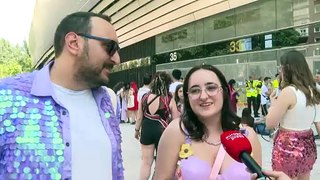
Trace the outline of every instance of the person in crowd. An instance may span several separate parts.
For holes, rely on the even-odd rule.
[[[211,179],[250,179],[250,173],[246,170],[246,166],[242,163],[237,162],[228,155],[221,144],[220,136],[224,131],[233,130],[240,130],[240,124],[241,120],[232,110],[230,106],[229,94],[227,81],[221,71],[210,65],[201,65],[192,68],[186,75],[183,87],[184,103],[184,110],[180,119],[173,120],[161,137],[158,150],[158,157],[155,167],[155,180],[171,179],[175,176],[181,179],[209,179],[210,174],[213,166],[215,166],[216,173]],[[261,166],[261,146],[256,134],[252,128],[247,128],[245,133],[253,147],[253,157]]]
[[[316,72],[315,78],[317,91],[320,91],[320,71]],[[313,137],[315,137],[315,139],[320,139],[320,134],[319,133]],[[320,127],[319,126],[315,126],[318,133],[319,131],[320,133]]]
[[[118,39],[115,30],[108,16],[91,12],[75,12],[64,17],[57,27],[54,36],[55,59],[39,70],[0,80],[0,102],[1,106],[0,119],[0,179],[101,179],[124,180],[121,150],[121,134],[114,107],[117,104],[112,104],[112,99],[115,99],[115,93],[103,86],[107,85],[112,68],[120,63]]]
[[[174,96],[175,101],[177,106],[177,110],[181,113],[182,113],[183,109],[183,85],[181,84],[177,86],[176,89]]]
[[[172,72],[172,77],[173,81],[172,79],[173,82],[170,84],[169,91],[172,95],[174,95],[177,85],[182,84],[181,80],[181,76],[182,74],[181,70],[177,69],[174,69]]]
[[[271,93],[272,89],[269,87],[271,79],[270,77],[265,77],[264,79],[264,83],[261,89],[261,101],[262,111],[262,115],[265,117],[268,113],[269,103],[270,105],[269,97]]]
[[[176,107],[176,104],[169,90],[169,86],[171,82],[171,78],[170,75],[163,71],[160,71],[155,74],[153,81],[151,83],[151,88],[150,92],[144,95],[139,103],[139,110],[137,122],[135,126],[135,138],[139,140],[140,138],[142,157],[142,161],[140,171],[140,180],[148,180],[150,176],[151,171],[151,167],[154,159],[154,153],[158,146],[159,140],[164,130],[168,125],[171,122],[172,118],[177,118],[179,114]]]
[[[246,80],[246,89],[247,105],[248,109],[249,107],[250,112],[254,111],[254,117],[259,117],[256,106],[257,102],[256,100],[257,98],[257,93],[254,81],[254,76],[249,76],[249,78],[250,79]]]
[[[317,72],[316,73],[315,78],[314,78],[317,84],[320,85],[320,71],[319,71]]]
[[[127,95],[127,111],[129,122],[131,122],[131,124],[135,124],[136,123],[138,108],[138,90],[137,86],[135,82],[131,82],[129,91]]]
[[[254,80],[254,84],[255,90],[257,94],[256,99],[255,110],[256,114],[260,115],[259,114],[259,110],[261,105],[261,89],[263,84],[261,75],[257,80]],[[256,115],[255,117],[257,117]]]
[[[250,110],[248,108],[244,108],[242,111],[241,123],[243,127],[247,127],[248,126],[252,128],[254,128],[254,119],[251,115]]]
[[[310,179],[310,173],[316,160],[317,154],[316,147],[311,126],[314,122],[318,122],[317,124],[319,127],[320,115],[320,109],[319,105],[320,101],[320,94],[316,89],[316,84],[304,56],[299,51],[293,50],[287,52],[280,58],[281,70],[280,75],[282,76],[281,85],[282,90],[277,97],[274,91],[270,96],[271,106],[266,117],[266,124],[269,129],[274,128],[279,126],[279,130],[275,136],[274,145],[272,153],[272,168],[276,171],[282,171],[292,178],[297,179]]]
[[[228,83],[228,87],[230,94],[230,101],[232,109],[236,114],[237,112],[237,98],[239,95],[236,89],[235,88],[236,81],[234,79],[230,79]]]
[[[127,99],[129,95],[130,85],[130,83],[124,83],[124,84],[120,91],[121,103],[121,121],[119,122],[124,123],[130,123],[130,121],[128,117],[128,110],[127,105],[128,99]]]
[[[150,85],[152,78],[152,76],[148,74],[146,74],[143,78],[143,85],[140,89],[139,87],[138,94],[138,102],[140,102],[144,94],[148,93],[150,90]]]
[[[280,77],[279,73],[276,73],[275,75],[275,79],[273,80],[272,85],[273,89],[278,89],[280,84]]]
[[[122,82],[118,82],[113,88],[113,90],[116,94],[117,110],[116,112],[117,116],[118,120],[119,118],[120,123],[122,123],[121,118],[121,114],[122,110],[121,103],[122,100],[121,95],[121,88],[122,88],[124,83],[121,81]]]

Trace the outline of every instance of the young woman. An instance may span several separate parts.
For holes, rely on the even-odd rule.
[[[135,138],[140,139],[142,154],[142,160],[140,172],[140,180],[148,180],[150,175],[151,169],[152,164],[154,159],[154,151],[157,150],[158,144],[161,136],[164,130],[168,125],[171,122],[172,118],[177,118],[179,114],[174,100],[169,92],[169,86],[171,82],[171,78],[169,74],[160,71],[156,73],[152,82],[150,86],[150,92],[144,95],[139,103],[138,117],[137,122],[135,128]]]
[[[316,160],[317,154],[316,147],[311,126],[315,121],[319,121],[320,117],[320,110],[319,106],[320,100],[320,94],[316,89],[316,84],[304,56],[299,51],[289,51],[280,58],[281,70],[280,74],[282,77],[281,85],[282,90],[277,97],[274,91],[270,96],[271,106],[266,117],[266,124],[269,129],[274,128],[279,126],[279,130],[275,137],[272,155],[272,169],[278,171],[282,171],[294,179],[310,179],[310,173]]]
[[[229,79],[228,86],[230,94],[230,100],[232,109],[236,114],[237,112],[237,99],[238,93],[236,89],[234,87],[236,83],[237,82],[233,79],[231,79],[230,81]]]
[[[130,122],[131,120],[131,124],[135,124],[136,123],[138,107],[138,90],[137,86],[135,82],[131,82],[130,85],[130,89],[127,98],[127,104],[128,116]]]
[[[220,136],[224,131],[233,130],[239,130],[240,120],[232,110],[230,105],[228,85],[224,76],[218,69],[210,65],[201,65],[191,69],[186,76],[183,87],[184,103],[184,110],[181,119],[174,120],[168,127],[163,134],[160,141],[158,155],[158,159],[156,162],[155,179],[158,180],[172,179],[175,175],[184,180],[204,179],[208,180],[213,166],[216,163],[217,176],[212,179],[250,179],[250,174],[246,169],[245,165],[234,160],[225,152],[220,140]],[[249,127],[245,132],[253,147],[253,157],[261,166],[261,146],[254,131]]]
[[[252,128],[254,128],[254,119],[251,115],[249,108],[244,108],[242,111],[241,124],[244,126],[248,126]]]
[[[181,113],[182,113],[183,109],[183,86],[184,85],[180,84],[178,85],[177,86],[175,91],[175,95],[174,96],[178,111]]]

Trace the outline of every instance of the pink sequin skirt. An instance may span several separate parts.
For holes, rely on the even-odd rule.
[[[292,178],[297,177],[298,175],[306,173],[312,170],[314,164],[317,158],[317,154],[316,145],[314,139],[313,132],[312,130],[300,131],[293,131],[289,130],[279,129],[275,138],[274,145],[272,153],[272,169],[278,171],[282,171],[288,175]]]

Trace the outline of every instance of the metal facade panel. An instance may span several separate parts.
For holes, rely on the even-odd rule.
[[[76,11],[88,11],[91,9],[95,12],[102,12],[111,16],[118,34],[120,44],[122,48],[142,41],[146,39],[175,28],[224,11],[253,2],[258,0],[214,0],[210,1],[204,0],[163,0],[159,1],[141,0],[121,0],[117,1],[105,0],[57,0],[53,1],[43,0],[37,0],[32,24],[29,37],[30,50],[34,64],[38,64],[45,59],[45,55],[53,53],[53,38],[56,27],[60,20],[66,15]]]

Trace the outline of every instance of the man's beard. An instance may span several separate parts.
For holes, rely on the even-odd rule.
[[[107,79],[103,79],[101,76],[101,73],[104,68],[107,68],[112,69],[113,65],[108,64],[104,64],[100,66],[93,64],[90,63],[89,55],[88,50],[89,52],[87,45],[79,58],[77,63],[79,63],[77,67],[77,72],[75,76],[75,79],[79,82],[83,83],[84,84],[90,88],[96,88],[102,86],[106,86],[109,80],[107,77]]]

